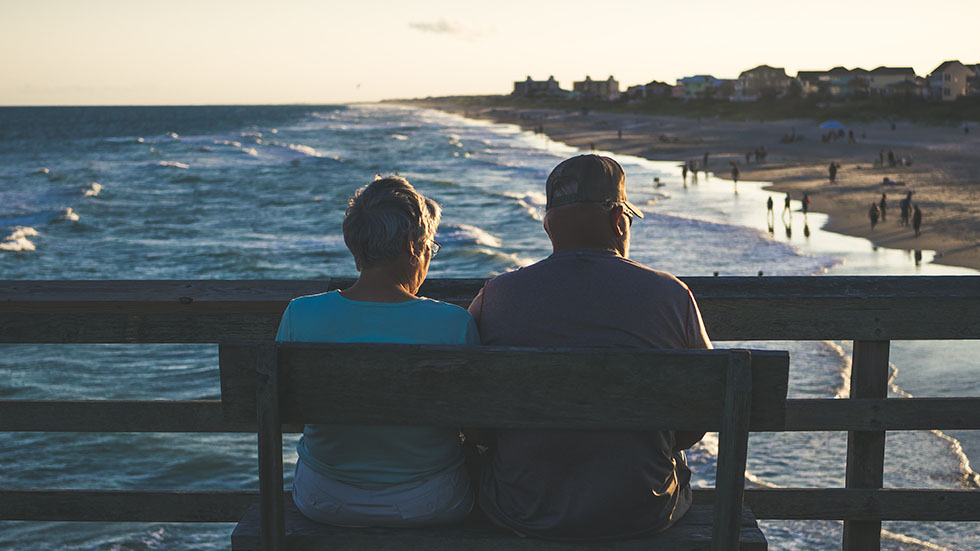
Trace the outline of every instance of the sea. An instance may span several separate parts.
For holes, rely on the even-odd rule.
[[[379,174],[398,174],[444,206],[443,220],[436,238],[443,248],[431,264],[429,277],[486,278],[533,263],[551,253],[542,225],[545,176],[561,160],[581,151],[511,125],[472,120],[433,110],[384,104],[320,106],[80,107],[0,108],[0,279],[313,279],[357,275],[340,230],[348,197]],[[877,275],[977,274],[972,270],[936,265],[934,251],[909,252],[877,248],[865,240],[822,231],[825,215],[801,212],[797,196],[783,213],[783,194],[764,191],[764,182],[733,182],[710,173],[683,182],[679,164],[608,153],[624,164],[629,196],[647,215],[633,224],[632,258],[678,276]],[[254,435],[0,433],[0,488],[257,490]],[[214,399],[220,395],[215,345],[0,345],[0,399]],[[0,549],[73,550],[229,549],[231,524],[101,523],[37,523],[0,521]],[[976,431],[888,432],[885,487],[980,489],[980,434]],[[752,434],[748,462],[748,484],[760,487],[844,487],[846,435],[842,432]],[[893,342],[891,396],[980,396],[980,341]],[[787,349],[791,352],[790,397],[829,398],[848,395],[850,342],[719,342],[715,345]],[[980,550],[979,523],[885,522],[883,549]],[[840,549],[842,526],[838,521],[761,521],[773,550]],[[709,435],[689,453],[696,487],[712,487],[718,439]],[[284,447],[287,473],[295,463],[295,436],[287,436]],[[765,204],[771,195],[776,205],[771,232]],[[897,223],[894,211],[883,224]]]

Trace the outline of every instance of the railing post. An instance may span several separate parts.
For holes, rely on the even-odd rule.
[[[285,533],[283,475],[282,436],[279,411],[277,349],[275,344],[257,346],[256,362],[257,388],[258,457],[261,517],[260,532],[262,547],[265,551],[277,551],[285,549]]]
[[[883,477],[885,442],[885,431],[850,431],[847,437],[846,488],[880,489],[883,485]],[[854,341],[850,386],[850,398],[887,398],[890,341]],[[843,551],[871,551],[880,550],[881,520],[845,520],[843,534]]]

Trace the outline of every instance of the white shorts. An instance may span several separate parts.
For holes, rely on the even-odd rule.
[[[365,488],[349,485],[326,477],[306,466],[302,461],[298,459],[293,484],[293,500],[300,511],[311,520],[336,526],[353,527],[385,526],[390,527],[424,526],[446,524],[462,521],[472,510],[474,497],[467,471],[464,465],[426,480],[377,488]]]

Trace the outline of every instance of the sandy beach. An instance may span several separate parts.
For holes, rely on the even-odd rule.
[[[694,160],[701,171],[705,152],[709,153],[707,170],[722,178],[731,179],[732,162],[738,166],[740,180],[773,182],[766,189],[788,193],[797,200],[808,194],[811,211],[829,214],[826,230],[866,238],[878,246],[907,250],[924,249],[937,251],[935,262],[980,270],[980,128],[973,127],[967,135],[961,126],[926,126],[897,122],[894,128],[887,122],[844,125],[856,135],[854,144],[846,138],[824,143],[819,123],[808,120],[749,122],[593,112],[496,108],[467,108],[434,100],[413,103],[470,117],[520,125],[527,130],[541,129],[552,139],[586,150],[593,148],[663,161]],[[922,210],[921,234],[916,237],[911,226],[900,225],[900,201],[912,190],[914,203]],[[872,202],[878,202],[884,192],[887,198],[886,216],[872,230],[868,212]],[[767,152],[765,162],[758,162],[753,154],[747,162],[746,154],[764,146]],[[828,169],[832,162],[840,165],[834,184],[829,181]],[[802,139],[784,144],[781,138],[794,135]],[[888,151],[895,155],[896,166],[889,166]]]

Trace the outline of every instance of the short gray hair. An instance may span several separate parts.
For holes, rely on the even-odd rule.
[[[406,243],[410,238],[417,252],[434,236],[441,217],[441,207],[434,201],[421,195],[405,178],[393,176],[378,177],[371,183],[355,192],[354,196],[349,199],[343,226],[344,239],[355,260],[358,271],[371,267],[379,261],[395,258],[405,250]]]

